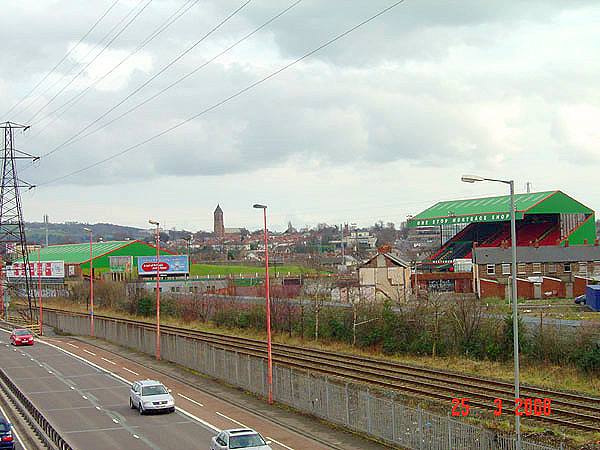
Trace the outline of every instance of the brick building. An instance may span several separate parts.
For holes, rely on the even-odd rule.
[[[565,297],[573,297],[584,293],[586,285],[600,280],[600,246],[579,245],[562,247],[517,247],[517,287],[519,297],[530,298]],[[511,248],[474,247],[473,252],[473,275],[476,292],[480,298],[491,297],[508,298],[510,288],[511,258]]]

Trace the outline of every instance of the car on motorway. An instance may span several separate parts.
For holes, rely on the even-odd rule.
[[[173,396],[170,393],[171,391],[158,381],[149,379],[134,382],[130,389],[129,402],[131,409],[137,409],[141,415],[146,413],[163,411],[170,412],[175,412],[175,404]]]
[[[212,437],[210,450],[250,449],[261,450],[273,450],[269,445],[271,442],[266,440],[255,430],[245,428],[222,430],[218,435]]]
[[[12,427],[10,423],[4,417],[0,416],[0,449],[5,450],[14,450],[15,446],[14,443],[14,439],[12,431]]]
[[[27,329],[23,328],[17,328],[12,331],[10,337],[10,341],[12,345],[34,345],[34,337],[31,331]]]

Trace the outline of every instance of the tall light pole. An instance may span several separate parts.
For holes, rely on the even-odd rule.
[[[188,273],[186,276],[186,285],[187,287],[187,282],[190,277],[191,271],[191,266],[190,251],[191,243],[193,239],[193,235],[191,233],[185,240],[187,244],[187,248],[188,268]]]
[[[149,223],[156,226],[155,239],[156,237],[156,351],[155,355],[157,360],[161,360],[160,349],[160,235],[159,222],[153,220],[149,220]]]
[[[90,280],[90,334],[93,338],[95,336],[94,319],[94,299],[93,276],[93,233],[92,229],[88,228],[84,228],[84,232],[85,231],[89,233],[90,263],[89,282]]]
[[[253,204],[254,208],[263,210],[264,228],[265,263],[265,289],[267,333],[267,361],[268,371],[267,375],[268,397],[268,403],[273,404],[272,389],[272,357],[271,334],[271,317],[270,306],[269,277],[268,243],[268,235],[266,214],[267,206],[259,204]]]
[[[38,273],[38,287],[39,309],[39,325],[40,335],[43,335],[43,307],[42,302],[41,279],[42,270],[41,263],[41,242],[38,248],[38,263],[37,267]]]
[[[519,339],[517,297],[517,282],[516,278],[517,268],[517,264],[516,257],[517,255],[515,205],[514,192],[514,180],[503,180],[486,178],[472,175],[465,175],[461,177],[461,181],[471,183],[483,181],[488,181],[497,182],[509,185],[510,189],[511,245],[512,260],[511,267],[511,294],[513,325],[514,371],[515,400],[520,398],[519,363]],[[517,438],[517,450],[521,449],[520,417],[515,414],[515,431]]]

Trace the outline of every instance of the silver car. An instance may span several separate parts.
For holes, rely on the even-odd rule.
[[[257,432],[251,429],[232,429],[221,431],[218,435],[212,438],[210,450],[250,449],[259,450],[273,450],[269,445],[271,441],[265,441],[263,437]]]
[[[141,380],[133,383],[130,389],[129,396],[129,404],[132,409],[138,409],[139,413],[143,415],[147,412],[156,411],[162,411],[175,412],[175,407],[174,398],[170,393],[171,391],[158,381],[154,380]]]

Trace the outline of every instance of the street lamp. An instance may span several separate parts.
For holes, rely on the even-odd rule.
[[[483,181],[488,181],[497,182],[509,185],[510,189],[511,242],[512,263],[511,264],[511,298],[512,304],[513,326],[514,367],[515,400],[520,398],[519,365],[519,343],[517,297],[517,283],[516,276],[517,268],[516,255],[517,255],[515,207],[514,180],[503,180],[486,178],[474,175],[462,175],[461,181],[469,183],[473,183]],[[521,450],[520,416],[515,415],[515,430],[517,438],[517,444],[516,449]]]
[[[149,223],[156,226],[155,239],[156,237],[156,306],[156,347],[155,352],[156,360],[161,360],[160,351],[160,235],[159,222],[150,219]]]
[[[265,290],[267,333],[267,359],[268,371],[267,375],[268,395],[268,403],[273,404],[272,391],[272,359],[271,336],[271,316],[270,307],[269,278],[268,242],[268,237],[266,213],[267,207],[266,205],[254,204],[254,208],[263,210],[264,228],[265,261]]]
[[[188,273],[186,276],[186,284],[187,286],[187,281],[190,277],[191,269],[191,264],[190,253],[191,243],[193,240],[193,234],[191,234],[186,238],[184,238],[187,244],[187,249],[188,269]]]
[[[39,325],[40,335],[43,335],[43,307],[42,302],[41,279],[42,270],[41,263],[41,242],[38,248],[38,264],[37,268],[38,272],[38,286],[39,308]]]
[[[93,278],[93,249],[92,245],[93,239],[93,233],[92,229],[88,228],[82,228],[89,233],[90,255],[90,269],[89,273],[90,289],[90,333],[93,338],[95,334],[94,323],[94,301]]]

